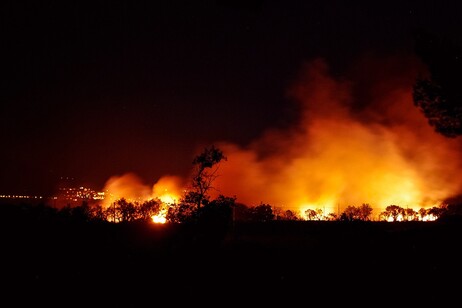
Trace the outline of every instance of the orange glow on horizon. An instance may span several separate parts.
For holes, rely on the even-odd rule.
[[[356,81],[337,80],[330,76],[327,65],[322,61],[315,61],[306,66],[300,79],[290,90],[290,96],[298,101],[302,107],[299,122],[285,130],[269,130],[259,139],[244,147],[227,142],[217,144],[229,159],[220,166],[220,176],[215,180],[221,194],[237,196],[238,201],[250,205],[257,205],[262,202],[301,213],[308,209],[323,209],[325,215],[342,213],[347,206],[359,206],[366,203],[372,206],[374,219],[389,205],[395,205],[416,210],[438,206],[446,198],[459,194],[462,190],[461,165],[461,140],[446,138],[436,133],[412,102],[412,86],[416,71],[412,66],[412,61],[396,59],[382,59],[378,63],[370,60],[365,61],[363,74],[372,80],[367,83],[368,88],[361,88],[362,95],[369,99],[368,104],[358,106],[352,86]]]
[[[167,204],[175,204],[180,198],[182,189],[181,186],[181,178],[174,176],[164,176],[155,183],[152,188],[145,184],[143,182],[138,176],[132,173],[127,173],[123,175],[111,177],[105,184],[104,190],[108,192],[107,197],[105,199],[104,206],[107,207],[113,202],[119,199],[124,198],[129,201],[134,202],[143,202],[152,199],[158,199]]]
[[[154,223],[158,223],[162,224],[166,223],[166,219],[165,214],[167,213],[163,213],[156,215],[152,216],[152,220]]]
[[[163,202],[167,204],[176,204],[179,200],[182,194],[182,181],[183,181],[180,177],[174,176],[164,176],[158,180],[153,186],[152,191],[152,195],[158,198]]]
[[[450,139],[436,133],[412,102],[412,87],[416,74],[416,66],[412,59],[389,58],[378,61],[367,59],[360,63],[357,74],[349,80],[332,78],[325,62],[321,60],[314,61],[305,67],[299,80],[289,91],[289,96],[300,104],[300,118],[289,128],[268,130],[259,138],[245,146],[222,141],[214,144],[223,151],[228,160],[220,164],[219,174],[213,185],[217,190],[210,191],[212,199],[221,194],[227,196],[236,196],[238,202],[251,206],[264,203],[283,210],[295,211],[303,217],[307,209],[321,209],[325,215],[342,213],[346,207],[368,204],[372,207],[374,219],[391,204],[417,211],[440,205],[443,200],[462,192],[462,178],[460,174],[462,163],[462,141],[456,138]],[[138,198],[157,197],[165,203],[176,203],[182,194],[184,183],[180,177],[164,176],[150,189],[132,175],[126,175],[116,179],[109,180],[106,188],[119,194],[131,194]],[[354,84],[367,85],[358,90]],[[424,220],[433,220],[427,216]]]
[[[121,176],[113,176],[107,181],[104,189],[108,192],[107,197],[103,201],[103,207],[107,208],[114,202],[122,198],[126,199],[128,202],[141,203],[154,199],[162,201],[161,207],[158,214],[151,216],[153,223],[166,223],[166,217],[169,206],[177,203],[181,196],[180,192],[182,191],[181,185],[182,179],[176,176],[165,176],[160,179],[151,187],[143,183],[141,179],[136,175],[132,173],[128,173]]]

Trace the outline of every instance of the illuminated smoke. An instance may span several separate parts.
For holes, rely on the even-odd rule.
[[[176,176],[166,175],[159,179],[153,186],[152,193],[152,197],[157,197],[163,202],[169,204],[178,203],[179,199],[182,195],[182,191],[183,181],[180,177]]]
[[[359,206],[367,202],[373,209],[374,218],[390,204],[417,210],[439,205],[444,199],[459,194],[462,186],[461,167],[461,143],[459,139],[449,139],[438,134],[428,124],[426,119],[412,103],[412,85],[415,79],[418,66],[414,60],[390,58],[377,61],[367,58],[355,66],[355,71],[346,79],[335,78],[330,75],[328,65],[322,60],[315,60],[305,66],[299,79],[288,91],[289,97],[300,105],[299,119],[289,128],[268,130],[257,140],[245,146],[224,142],[215,143],[226,155],[227,161],[222,162],[213,186],[218,189],[211,192],[212,197],[222,194],[226,196],[235,196],[237,202],[252,206],[264,203],[283,210],[304,211],[308,209],[322,209],[325,214],[333,213],[340,214],[348,205]],[[178,199],[185,183],[178,177],[167,176],[160,179],[152,188],[144,184],[132,173],[119,177],[113,177],[108,181],[105,189],[136,199],[159,197],[170,192]]]
[[[113,176],[107,181],[103,190],[107,193],[107,197],[105,199],[104,206],[109,206],[113,202],[119,199],[124,198],[128,201],[132,202],[136,202],[143,201],[149,199],[151,195],[151,191],[148,186],[144,184],[140,178],[134,173],[127,173],[120,176]]]
[[[220,166],[220,174],[215,183],[221,194],[237,197],[237,201],[249,205],[264,203],[287,210],[321,209],[326,213],[341,213],[347,205],[359,206],[365,202],[372,206],[375,217],[389,205],[398,205],[404,208],[408,207],[416,210],[437,205],[444,199],[460,192],[462,181],[460,174],[461,160],[461,144],[459,140],[446,138],[434,132],[418,109],[412,103],[412,86],[416,71],[411,62],[384,59],[379,63],[369,60],[360,63],[355,73],[358,78],[351,80],[337,80],[330,76],[325,61],[317,60],[306,65],[299,81],[289,90],[289,96],[300,103],[300,120],[289,129],[268,131],[258,140],[245,147],[225,142],[217,144],[229,159]]]
[[[105,184],[104,190],[108,195],[104,201],[104,206],[106,207],[111,205],[111,203],[119,199],[124,198],[130,202],[139,202],[141,203],[148,200],[158,198],[163,202],[169,204],[177,202],[181,195],[182,180],[180,177],[167,175],[159,179],[152,187],[149,185],[144,183],[140,177],[133,173],[127,173],[120,176],[113,176]]]

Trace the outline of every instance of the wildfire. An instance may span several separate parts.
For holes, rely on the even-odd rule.
[[[104,207],[108,207],[114,202],[122,198],[126,199],[129,202],[142,203],[153,199],[162,201],[158,213],[151,217],[154,223],[165,223],[168,210],[168,207],[176,203],[180,199],[181,185],[181,178],[174,176],[165,176],[160,179],[150,188],[150,186],[143,183],[143,181],[136,175],[132,173],[128,173],[121,176],[113,176],[106,182],[105,191],[109,191],[108,197],[104,199]]]
[[[152,221],[155,223],[160,223],[162,224],[166,223],[166,213],[165,212],[152,216]]]
[[[162,178],[154,185],[153,190],[153,194],[165,205],[157,215],[152,216],[153,223],[166,223],[166,217],[168,210],[168,206],[176,204],[180,197],[179,191],[180,191],[179,187],[181,180],[177,177],[167,176]]]
[[[303,213],[308,209],[322,209],[324,214],[341,213],[348,205],[356,206],[366,203],[372,206],[375,218],[390,204],[416,210],[439,205],[445,199],[462,192],[462,178],[460,174],[462,163],[460,152],[462,145],[459,139],[450,139],[436,133],[413,103],[412,88],[418,66],[413,59],[382,59],[375,61],[369,60],[355,66],[356,70],[349,79],[336,79],[330,76],[327,64],[320,59],[305,66],[299,81],[288,90],[289,97],[300,104],[300,117],[290,128],[268,130],[258,139],[245,146],[224,142],[215,143],[226,155],[228,161],[220,166],[219,175],[213,184],[220,190],[210,192],[213,198],[218,195],[237,196],[239,202],[252,206],[263,202],[284,210],[293,210]],[[132,174],[108,181],[108,188],[117,188],[123,193],[136,193],[133,197],[142,198],[155,196],[168,204],[174,204],[181,195],[182,181],[179,177],[169,176],[161,178],[151,189],[141,184]],[[121,188],[132,184],[130,190]],[[126,185],[119,185],[122,180]]]
[[[166,192],[166,193],[160,196],[159,199],[163,202],[169,204],[175,204],[178,197],[172,195]]]
[[[244,147],[225,142],[218,145],[226,153],[228,160],[222,165],[215,185],[220,188],[220,193],[227,195],[236,195],[242,203],[254,205],[264,202],[272,205],[302,212],[309,208],[325,209],[325,213],[339,213],[350,205],[357,206],[367,202],[373,207],[375,217],[388,206],[393,204],[417,210],[438,205],[446,198],[461,192],[462,183],[461,170],[461,140],[446,138],[434,132],[418,109],[413,105],[412,90],[416,70],[413,61],[402,61],[383,59],[378,63],[366,60],[363,68],[358,65],[359,80],[337,80],[330,76],[328,67],[324,61],[315,61],[305,67],[301,79],[289,91],[290,96],[301,104],[300,120],[288,129],[267,131],[261,138]]]

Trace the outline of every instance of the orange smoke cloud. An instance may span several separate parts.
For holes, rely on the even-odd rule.
[[[416,209],[438,205],[446,198],[460,193],[462,185],[460,174],[461,160],[461,142],[457,139],[448,139],[434,132],[418,109],[413,105],[412,90],[416,69],[412,62],[381,59],[379,63],[369,60],[363,63],[364,70],[359,69],[355,72],[360,78],[349,80],[338,80],[329,75],[328,67],[322,59],[311,62],[304,69],[301,79],[289,90],[289,95],[299,103],[301,108],[299,121],[288,129],[268,131],[258,140],[245,147],[225,142],[217,144],[229,159],[220,166],[220,174],[214,186],[220,189],[216,193],[238,197],[236,201],[250,205],[264,203],[290,210],[323,209],[325,213],[341,213],[347,205],[359,206],[364,203],[370,204],[376,216],[391,204]]]
[[[104,206],[109,206],[113,202],[119,199],[124,198],[132,202],[137,201],[143,201],[151,197],[151,191],[148,186],[144,184],[140,178],[134,173],[127,173],[120,176],[113,176],[107,180],[104,189],[108,195],[104,200]]]
[[[106,183],[104,189],[108,195],[105,199],[103,205],[106,207],[111,205],[111,203],[119,199],[124,198],[131,202],[143,202],[150,199],[158,198],[167,203],[174,203],[180,198],[181,194],[182,180],[180,177],[167,175],[159,179],[152,187],[142,181],[140,177],[133,173],[127,173],[120,176],[112,176]]]
[[[166,175],[161,178],[153,185],[152,194],[153,197],[158,197],[162,201],[166,203],[172,204],[173,203],[177,203],[181,197],[183,193],[182,188],[183,184],[183,180],[178,176]]]
[[[220,164],[219,174],[213,185],[217,190],[210,191],[213,199],[219,194],[236,197],[238,202],[251,206],[265,203],[277,208],[303,212],[307,209],[322,209],[325,214],[333,213],[340,214],[348,205],[359,206],[366,202],[374,209],[373,216],[377,217],[389,204],[417,210],[440,205],[443,200],[461,193],[462,181],[460,174],[462,159],[460,138],[449,139],[436,133],[413,103],[412,88],[419,65],[412,59],[389,58],[378,61],[366,57],[357,65],[349,78],[339,79],[331,76],[327,64],[321,60],[312,61],[303,68],[300,79],[288,91],[289,97],[299,104],[300,112],[298,121],[288,128],[267,130],[259,139],[244,147],[228,142],[220,142],[216,144],[225,154],[228,160]],[[175,176],[165,176],[151,187],[142,183],[133,173],[108,179],[105,189],[116,196],[139,200],[162,196],[166,198],[164,202],[175,202],[182,195],[184,180]]]

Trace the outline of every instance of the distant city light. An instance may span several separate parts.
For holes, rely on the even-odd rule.
[[[38,196],[22,195],[13,195],[7,194],[9,195],[0,195],[0,198],[11,199],[40,199],[44,198],[42,196]]]

